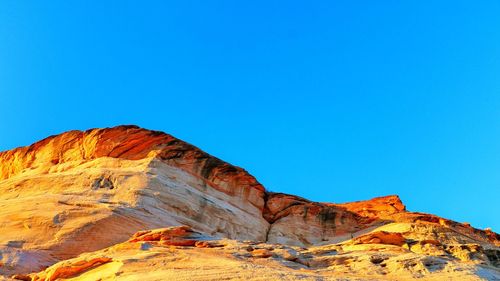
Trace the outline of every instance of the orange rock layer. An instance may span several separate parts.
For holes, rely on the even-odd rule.
[[[51,271],[47,273],[43,272],[39,275],[35,275],[31,277],[27,276],[23,280],[40,281],[52,281],[69,278],[76,276],[93,268],[112,261],[112,258],[103,257],[98,258],[94,258],[90,260],[84,260],[68,265],[58,267]]]
[[[188,226],[180,226],[178,227],[174,227],[159,229],[152,231],[151,230],[138,232],[128,241],[131,242],[157,242],[162,245],[177,246],[195,246],[198,241],[199,243],[199,234],[195,232]]]
[[[90,161],[97,158],[108,157],[130,160],[138,160],[150,157],[155,157],[170,165],[180,168],[204,180],[212,187],[233,196],[242,189],[245,197],[251,199],[256,197],[250,194],[256,193],[258,197],[262,197],[265,189],[256,179],[243,169],[227,163],[202,151],[198,148],[163,132],[147,130],[134,126],[119,126],[114,128],[92,129],[85,131],[71,131],[47,138],[26,147],[22,147],[0,153],[0,180],[8,179],[30,169],[41,169],[40,173],[48,172],[52,166],[65,163]],[[259,202],[251,202],[257,206],[262,204]]]

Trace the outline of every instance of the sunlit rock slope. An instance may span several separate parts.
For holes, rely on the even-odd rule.
[[[358,202],[339,204],[312,202],[296,196],[269,192],[252,176],[243,169],[233,166],[165,133],[147,130],[134,126],[121,126],[112,128],[72,131],[48,138],[29,146],[0,153],[0,280],[13,277],[22,280],[219,280],[217,275],[229,280],[323,280],[387,280],[419,278],[438,280],[499,280],[500,236],[491,230],[481,230],[429,214],[408,212],[398,196],[386,196]],[[186,227],[164,228],[182,225]]]

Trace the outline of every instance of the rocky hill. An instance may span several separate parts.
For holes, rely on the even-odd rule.
[[[292,195],[268,192],[252,175],[170,135],[133,126],[120,126],[112,128],[72,131],[47,138],[32,145],[0,153],[0,279],[37,280],[398,280],[418,278],[425,280],[500,280],[500,236],[490,230],[483,230],[432,215],[408,211],[396,195],[376,198],[367,201],[339,204],[314,202]]]

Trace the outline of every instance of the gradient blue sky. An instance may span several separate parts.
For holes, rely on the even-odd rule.
[[[220,158],[245,168],[258,178],[269,190],[296,194],[312,200],[338,202],[358,200],[390,194],[399,194],[410,210],[433,213],[482,228],[490,226],[498,232],[500,228],[500,27],[500,1],[187,1],[1,1],[0,9],[0,151],[26,145],[47,136],[68,130],[131,124],[167,132],[187,141]]]

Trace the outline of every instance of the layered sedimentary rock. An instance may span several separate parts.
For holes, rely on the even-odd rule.
[[[242,169],[231,165],[207,154],[195,147],[166,134],[130,126],[123,126],[109,129],[96,129],[83,132],[73,131],[45,139],[28,147],[0,153],[0,241],[3,265],[0,272],[31,271],[35,268],[49,265],[58,260],[73,257],[83,252],[96,250],[125,240],[138,230],[175,225],[187,225],[215,236],[257,240],[265,240],[269,224],[262,216],[264,189],[255,178]]]
[[[195,232],[187,227],[173,227],[139,232],[127,241],[99,251],[87,253],[77,258],[60,262],[40,272],[14,276],[19,280],[56,280],[61,277],[67,280],[141,280],[145,281],[162,280],[303,280],[480,280],[498,280],[500,273],[495,268],[493,257],[499,255],[500,251],[487,250],[477,244],[458,247],[445,246],[434,240],[413,240],[400,233],[393,233],[385,231],[375,231],[341,243],[305,248],[287,245],[213,238],[208,235]]]
[[[398,196],[388,196],[376,198],[369,200],[342,204],[322,203],[312,202],[303,198],[291,195],[278,193],[267,193],[266,202],[263,215],[271,223],[271,227],[267,237],[268,241],[273,242],[306,246],[336,242],[348,239],[373,226],[381,223],[384,218],[397,213],[404,212],[405,207]]]
[[[201,260],[211,260],[215,255],[236,268],[265,259],[273,262],[252,273],[275,278],[274,269],[292,278],[302,276],[294,270],[307,271],[306,279],[336,278],[322,272],[328,269],[349,273],[353,276],[363,275],[363,270],[377,272],[376,280],[400,270],[410,278],[431,275],[447,279],[455,268],[467,272],[484,271],[487,276],[497,276],[500,236],[491,230],[481,230],[429,214],[408,212],[398,196],[386,196],[364,201],[338,204],[313,202],[296,196],[269,192],[251,175],[241,168],[233,166],[165,133],[142,129],[135,126],[121,126],[113,128],[73,131],[50,137],[32,145],[0,153],[0,278],[16,274],[18,278],[48,280],[79,278],[83,275],[113,280],[123,276],[138,276],[152,270],[147,280],[162,280],[162,274],[176,274],[172,271],[155,269],[152,264],[165,262],[168,247],[191,247],[205,250],[174,251],[181,258],[195,253],[204,267],[235,275],[235,269],[207,265]],[[200,267],[185,265],[186,273]],[[148,253],[149,247],[157,250]],[[131,262],[130,255],[138,262]]]
[[[401,200],[398,195],[390,195],[392,196],[387,196],[375,198],[365,201],[361,201],[338,204],[338,206],[344,208],[348,211],[352,212],[364,217],[376,218],[377,219],[382,219],[386,217],[397,213],[401,213],[406,211],[406,207]]]
[[[141,160],[149,158],[156,158],[167,164],[180,169],[202,179],[213,188],[231,195],[236,195],[245,203],[250,203],[261,209],[263,205],[262,196],[264,189],[260,183],[252,176],[242,169],[229,164],[202,151],[194,146],[161,132],[142,129],[136,126],[121,126],[109,129],[94,129],[83,132],[79,131],[72,131],[55,136],[49,137],[28,147],[23,147],[0,153],[0,180],[11,178],[30,170],[43,174],[73,167],[88,161],[105,157],[126,160]]]

